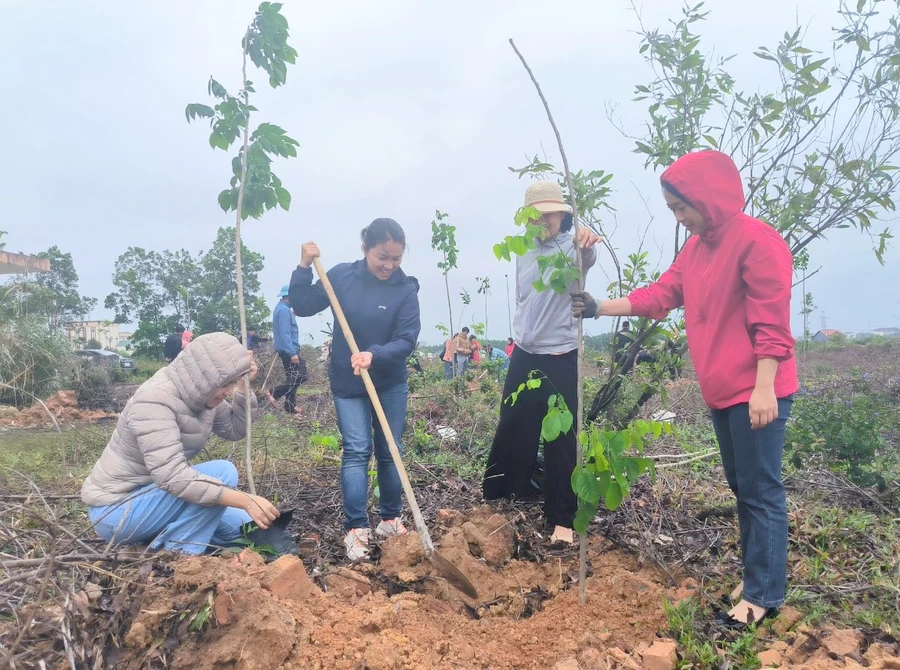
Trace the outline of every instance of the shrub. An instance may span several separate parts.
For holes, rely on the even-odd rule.
[[[897,453],[889,450],[884,436],[890,428],[891,417],[895,414],[890,395],[875,389],[865,379],[856,377],[800,393],[794,403],[793,418],[787,426],[786,450],[790,453],[793,465],[800,468],[809,461],[825,463],[832,470],[843,473],[853,482],[862,486],[876,485],[883,490],[888,480],[896,477]]]
[[[90,366],[80,361],[68,367],[68,373],[64,378],[64,383],[67,388],[75,391],[79,407],[90,409],[109,410],[114,408],[113,384],[122,376],[122,371],[115,369],[108,370]]]
[[[0,324],[0,381],[5,385],[0,387],[0,402],[18,405],[31,405],[35,398],[46,398],[59,388],[59,376],[60,368],[70,353],[69,346],[62,337],[50,335],[40,321],[26,318]]]

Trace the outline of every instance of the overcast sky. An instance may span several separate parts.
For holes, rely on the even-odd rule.
[[[491,247],[509,233],[526,184],[506,169],[543,150],[555,162],[557,147],[535,91],[507,42],[512,36],[528,59],[549,98],[573,167],[612,171],[617,224],[613,244],[626,254],[654,215],[649,239],[656,263],[671,258],[672,221],[659,192],[657,174],[644,170],[642,159],[606,118],[606,103],[615,103],[627,129],[639,134],[645,113],[643,103],[630,103],[634,85],[652,78],[638,51],[637,19],[627,1],[539,2],[529,1],[429,3],[409,1],[286,2],[284,9],[299,56],[285,87],[272,91],[259,71],[248,76],[260,84],[255,120],[280,124],[302,144],[298,157],[274,168],[294,197],[290,213],[273,212],[245,226],[245,243],[267,259],[261,282],[272,301],[298,261],[301,242],[315,239],[327,266],[359,257],[358,231],[376,216],[394,217],[407,231],[408,251],[403,268],[420,280],[424,343],[439,341],[434,325],[446,321],[446,302],[428,227],[436,208],[449,213],[456,226],[461,260],[451,279],[457,324],[460,316],[459,288],[475,293],[475,275],[491,277],[488,336],[507,336],[506,273],[513,284],[513,265],[496,262]],[[198,251],[210,247],[218,227],[234,223],[215,200],[230,176],[230,156],[209,149],[206,125],[185,123],[184,104],[207,101],[206,84],[210,74],[234,91],[240,82],[240,38],[258,3],[234,0],[112,2],[108,0],[0,0],[3,23],[0,123],[5,130],[5,158],[0,164],[0,195],[9,250],[34,253],[55,245],[73,254],[83,293],[99,298],[98,319],[112,316],[101,305],[110,291],[114,260],[130,246]],[[886,268],[875,263],[868,237],[846,229],[812,246],[813,267],[826,266],[808,285],[831,328],[855,331],[899,324],[900,249],[890,249]],[[771,45],[800,18],[812,43],[824,47],[836,18],[837,0],[757,0],[751,5],[730,0],[706,0],[711,16],[702,27],[705,49],[739,56],[728,65],[743,90],[765,89],[773,68],[751,54],[761,44]],[[674,0],[646,0],[640,10],[645,25],[660,26],[681,11]],[[588,275],[588,289],[601,296],[608,282],[601,268]],[[301,319],[301,329],[319,341],[324,318]],[[462,315],[466,322],[485,320],[481,298]],[[587,332],[599,333],[610,324],[591,321]],[[648,197],[649,215],[637,192]],[[822,325],[817,311],[812,329]]]

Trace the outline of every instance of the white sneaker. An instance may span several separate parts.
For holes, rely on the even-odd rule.
[[[369,528],[350,529],[344,539],[347,558],[352,561],[357,561],[369,558],[369,542],[371,532]]]
[[[376,535],[385,538],[397,535],[406,535],[409,531],[398,517],[391,520],[382,520],[378,525],[375,531]]]

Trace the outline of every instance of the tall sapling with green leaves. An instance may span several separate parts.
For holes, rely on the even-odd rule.
[[[450,270],[457,268],[458,249],[455,238],[455,227],[447,222],[449,215],[436,209],[434,219],[431,223],[432,234],[431,245],[432,249],[441,253],[443,259],[437,263],[437,267],[441,270],[444,277],[446,293],[447,294],[449,335],[454,336],[452,305],[448,275]]]
[[[252,81],[247,79],[247,59],[268,74],[270,87],[276,88],[286,82],[287,65],[295,63],[297,52],[287,42],[289,35],[288,21],[281,13],[282,3],[262,2],[242,40],[242,87],[234,96],[215,79],[209,78],[208,93],[219,101],[213,107],[196,103],[187,105],[185,115],[189,122],[199,118],[208,119],[212,130],[209,139],[210,147],[228,151],[242,135],[243,141],[237,156],[232,159],[232,176],[229,187],[219,194],[218,203],[223,210],[236,212],[235,237],[235,260],[238,304],[242,341],[247,342],[247,331],[241,259],[241,223],[249,217],[259,219],[265,211],[278,207],[288,211],[292,197],[271,169],[273,157],[296,157],[298,142],[287,135],[283,129],[271,123],[261,123],[251,134],[250,113],[258,111],[249,101],[251,93],[255,92]],[[251,457],[250,379],[244,377],[244,389],[247,415],[246,460],[247,479],[251,493],[255,494]]]

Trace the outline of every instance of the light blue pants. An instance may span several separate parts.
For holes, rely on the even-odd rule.
[[[134,491],[123,501],[105,506],[88,506],[88,516],[98,535],[103,539],[117,545],[148,543],[152,549],[161,549],[189,554],[201,554],[211,547],[224,546],[241,535],[241,526],[252,521],[244,510],[217,505],[203,506],[183,500],[163,490],[153,483]],[[221,481],[228,487],[237,487],[238,475],[236,467],[228,460],[216,460],[191,466],[197,471]]]
[[[341,482],[345,519],[344,526],[345,530],[370,527],[367,512],[368,478],[368,463],[374,449],[377,465],[377,474],[379,490],[380,515],[383,520],[395,519],[400,514],[402,503],[402,485],[385,437],[369,398],[343,398],[335,397],[334,400],[343,449],[342,453]],[[402,453],[401,438],[406,426],[408,385],[404,382],[391,388],[378,391],[379,398],[398,449]]]

